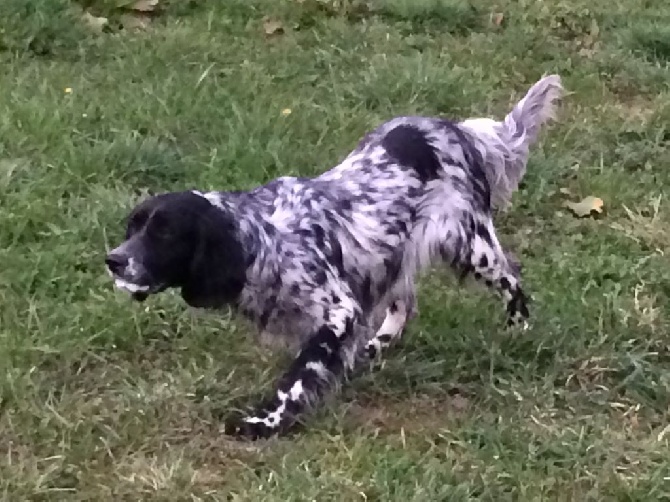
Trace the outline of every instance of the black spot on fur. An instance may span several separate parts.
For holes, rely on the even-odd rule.
[[[359,297],[361,306],[364,311],[369,311],[372,307],[373,303],[372,284],[372,279],[368,274],[362,281],[360,285]]]
[[[493,246],[493,244],[491,236],[487,228],[483,223],[477,221],[476,226],[476,232],[479,237],[486,242],[489,246]]]
[[[312,231],[313,231],[316,242],[317,247],[323,249],[323,248],[325,244],[325,231],[320,225],[314,224],[312,226]]]
[[[341,278],[345,275],[343,253],[341,245],[334,232],[331,232],[329,235],[328,241],[330,245],[329,249],[326,249],[326,258],[329,264],[331,264],[338,272]]]
[[[318,286],[322,286],[326,283],[327,279],[327,275],[325,271],[321,270],[320,270],[318,271],[317,271],[314,277],[315,283]]]
[[[348,199],[341,199],[337,201],[338,209],[341,212],[348,212],[352,210],[352,204],[350,200]]]
[[[343,341],[350,339],[354,334],[354,321],[351,317],[346,320],[344,334],[342,338]]]
[[[479,267],[484,268],[488,267],[488,259],[486,255],[482,255],[479,262]]]
[[[388,132],[381,143],[390,156],[397,162],[402,165],[412,168],[417,174],[420,180],[424,183],[438,178],[442,170],[442,167],[434,148],[429,142],[424,133],[416,127],[408,125],[400,125]]]
[[[323,325],[309,340],[293,363],[288,371],[281,380],[278,387],[284,392],[288,392],[297,380],[302,380],[302,385],[306,392],[319,394],[325,384],[316,373],[305,368],[308,362],[321,362],[325,369],[334,375],[342,373],[344,366],[340,349],[347,334],[337,335],[330,327]]]
[[[269,318],[273,311],[277,300],[276,296],[266,302],[267,307],[262,313],[259,320],[261,329],[264,329],[267,325]]]
[[[472,138],[468,135],[456,124],[447,120],[442,120],[439,125],[444,129],[448,130],[449,134],[457,137],[457,145],[453,145],[462,149],[467,166],[460,165],[471,174],[472,186],[472,190],[482,209],[488,212],[491,207],[491,193],[490,186],[486,177],[484,162],[479,151],[475,148]],[[460,164],[453,162],[454,166]]]
[[[380,342],[386,344],[390,343],[393,337],[391,334],[381,334],[383,335],[379,335],[377,338]]]
[[[330,328],[324,325],[317,332],[312,339],[313,343],[308,344],[311,345],[315,344],[317,345],[324,344],[331,348],[332,352],[338,349],[341,342],[340,337]]]

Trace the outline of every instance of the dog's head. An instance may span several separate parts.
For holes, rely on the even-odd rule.
[[[135,300],[143,301],[148,296],[172,287],[181,288],[184,299],[191,305],[199,307],[214,307],[232,301],[244,285],[245,273],[243,253],[234,221],[229,214],[202,196],[192,192],[176,192],[154,196],[139,204],[128,216],[125,240],[107,255],[105,261],[108,270],[114,279],[116,286],[129,292]]]

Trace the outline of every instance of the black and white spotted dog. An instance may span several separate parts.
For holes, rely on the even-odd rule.
[[[340,164],[316,178],[282,177],[250,191],[212,192],[185,191],[154,196],[138,205],[129,216],[125,241],[106,256],[106,264],[116,283],[139,301],[168,288],[179,288],[187,305],[215,310],[229,304],[255,323],[265,338],[287,337],[300,346],[296,357],[269,399],[251,414],[228,422],[225,430],[255,439],[286,431],[300,420],[300,415],[363,361],[376,357],[382,349],[400,337],[407,322],[415,312],[415,287],[418,273],[433,263],[445,262],[463,276],[471,274],[503,297],[510,323],[524,322],[529,313],[520,283],[519,270],[499,244],[492,220],[492,208],[506,205],[525,172],[529,149],[543,124],[553,116],[555,105],[562,93],[560,78],[553,74],[538,81],[502,121],[479,118],[454,123],[440,118],[404,117],[394,118],[367,135]]]

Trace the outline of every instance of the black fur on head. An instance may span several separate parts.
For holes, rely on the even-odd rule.
[[[234,219],[227,211],[214,205],[203,196],[192,192],[174,192],[154,196],[140,203],[128,217],[125,241],[107,255],[106,264],[118,286],[131,292],[136,299],[143,300],[148,295],[172,287],[181,288],[182,297],[191,306],[205,308],[215,308],[235,301],[244,285],[246,277],[244,253]]]

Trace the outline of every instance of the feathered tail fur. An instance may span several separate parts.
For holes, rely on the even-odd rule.
[[[532,86],[527,93],[501,122],[486,118],[467,119],[459,124],[474,137],[476,145],[484,160],[486,173],[491,189],[493,207],[504,208],[509,204],[512,194],[517,188],[525,172],[530,147],[536,140],[542,125],[554,117],[556,104],[564,92],[559,75],[550,75],[544,77]]]

